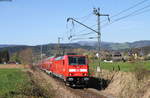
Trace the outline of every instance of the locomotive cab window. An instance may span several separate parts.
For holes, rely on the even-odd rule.
[[[71,56],[73,57],[69,57],[69,65],[86,65],[86,58],[84,57],[75,57]]]

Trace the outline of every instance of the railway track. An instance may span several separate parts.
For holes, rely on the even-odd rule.
[[[41,73],[46,75],[48,77],[53,80],[52,85],[57,85],[58,87],[57,91],[59,89],[64,91],[64,94],[65,95],[61,94],[56,97],[60,98],[63,98],[64,96],[64,95],[66,96],[68,97],[65,98],[115,98],[111,96],[103,95],[101,94],[100,91],[97,90],[92,88],[75,88],[66,86],[64,82],[61,80],[55,77],[53,77],[45,72],[42,71]],[[66,91],[70,93],[72,96],[69,96],[66,95],[65,94]],[[54,81],[56,84],[53,84]]]
[[[72,93],[73,91],[74,93],[82,98],[108,98],[104,96],[94,92],[89,91],[91,90],[85,89],[82,90],[78,89],[71,89]]]

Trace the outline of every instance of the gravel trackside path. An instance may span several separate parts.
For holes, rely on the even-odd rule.
[[[54,93],[55,94],[54,98],[82,98],[78,96],[71,92],[72,91],[67,90],[67,88],[66,88],[60,84],[61,83],[57,81],[53,78],[48,75],[42,71],[41,72],[38,68],[36,71],[31,71],[31,72],[33,75],[33,77],[43,80],[44,83],[45,81],[45,84],[51,84],[51,86],[54,92],[50,92],[50,93]]]
[[[87,89],[80,89],[76,88],[75,90],[75,88],[71,88],[66,86],[65,85],[62,81],[52,77],[42,71],[38,69],[36,71],[32,71],[34,77],[41,78],[42,80],[51,84],[53,89],[54,89],[55,93],[54,91],[55,95],[54,98],[108,98],[106,97],[105,97],[97,93],[91,91]]]
[[[0,69],[6,69],[19,68],[24,68],[25,66],[18,64],[19,65],[15,64],[1,64],[0,67]]]

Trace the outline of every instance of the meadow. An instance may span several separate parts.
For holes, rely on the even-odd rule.
[[[30,69],[26,69],[21,67],[22,68],[19,68],[15,66],[20,66],[22,65],[18,65],[14,66],[15,65],[2,65],[1,63],[0,74],[0,98],[52,98],[52,95],[53,97],[55,93],[54,92],[51,88],[51,86],[49,90],[48,87],[51,85],[46,83],[48,82],[43,81],[43,78],[38,76],[39,75],[34,74]],[[40,71],[36,70],[37,73],[40,73],[38,72]],[[3,66],[7,66],[6,68]],[[10,67],[12,66],[15,68]]]
[[[6,97],[10,98],[15,94],[13,93],[18,92],[19,88],[24,84],[27,82],[27,75],[21,70],[23,69],[0,69],[0,97]]]
[[[126,72],[130,72],[135,70],[137,68],[143,68],[150,71],[150,61],[137,61],[135,62],[111,62],[113,63],[107,62],[100,62],[101,69],[102,67],[102,69],[113,70],[118,70]],[[89,66],[90,64],[90,69],[96,69],[96,65],[97,67],[99,65],[98,62],[99,61],[94,60],[96,61],[90,63]]]

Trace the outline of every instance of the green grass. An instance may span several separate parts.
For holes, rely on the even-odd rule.
[[[115,62],[111,63],[101,62],[101,68],[103,69],[112,70],[114,68],[116,70],[118,70],[118,66],[119,66],[121,71],[126,71],[124,72],[132,71],[136,68],[135,67],[139,66],[143,67],[148,70],[150,70],[150,61],[145,61],[141,62],[133,62],[135,63],[131,62]],[[98,67],[98,63],[96,60],[94,63],[90,63],[90,68],[93,69],[94,68],[95,70],[97,65]]]
[[[6,96],[10,94],[12,92],[17,92],[19,86],[20,87],[24,82],[25,84],[26,78],[27,77],[25,73],[21,71],[23,70],[19,69],[0,69],[0,98],[2,96]]]
[[[0,66],[5,66],[7,64],[0,64]]]

